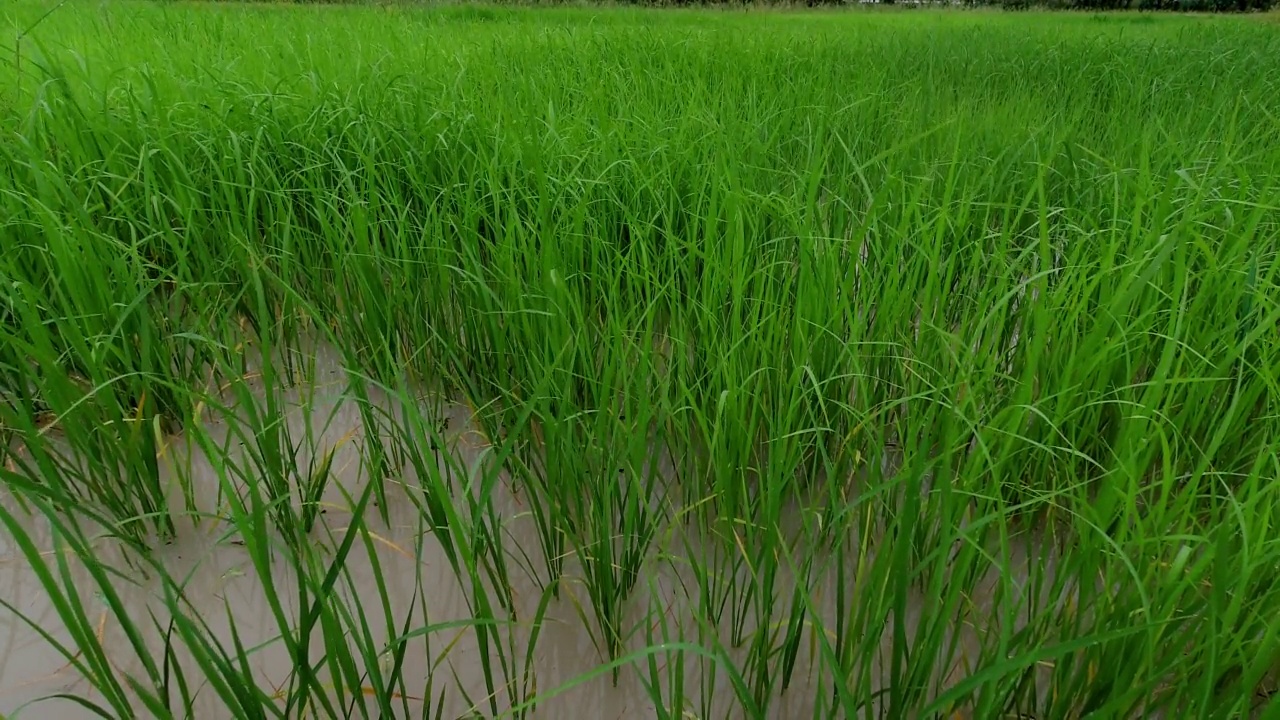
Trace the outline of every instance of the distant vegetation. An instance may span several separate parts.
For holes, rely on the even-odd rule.
[[[679,6],[728,5],[755,6],[768,5],[822,7],[891,6],[904,8],[983,7],[999,7],[1009,9],[1089,10],[1096,11],[1121,10],[1230,13],[1267,11],[1276,7],[1279,0],[616,0],[622,4],[634,5]]]
[[[668,6],[732,5],[754,6],[765,5],[823,7],[850,7],[875,5],[911,8],[974,7],[998,7],[1010,9],[1090,10],[1094,11],[1119,10],[1195,12],[1253,12],[1266,11],[1276,7],[1278,0],[617,0],[622,4]]]

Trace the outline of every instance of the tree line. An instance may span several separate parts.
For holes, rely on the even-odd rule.
[[[1280,0],[621,0],[625,3],[637,5],[687,6],[700,5],[748,5],[759,4],[774,5],[803,4],[810,7],[864,5],[894,5],[908,7],[997,7],[1008,9],[1028,9],[1089,10],[1093,11],[1112,10],[1239,13],[1267,11],[1280,6]]]

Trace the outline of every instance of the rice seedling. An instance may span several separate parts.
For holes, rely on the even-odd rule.
[[[1143,24],[1056,14],[808,13],[114,3],[76,7],[24,0],[2,11],[21,60],[0,68],[0,503],[1,639],[21,662],[0,665],[0,712],[117,717],[550,717],[610,711],[625,717],[1262,717],[1274,712],[1280,654],[1275,526],[1280,348],[1280,54],[1273,30],[1254,18],[1169,17]]]

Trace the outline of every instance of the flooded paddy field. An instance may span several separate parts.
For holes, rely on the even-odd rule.
[[[1280,544],[1276,536],[1280,378],[1280,58],[1272,26],[1256,18],[1164,17],[1137,24],[1089,14],[644,12],[636,10],[107,4],[73,9],[27,0],[0,11],[18,60],[0,73],[0,602],[0,714],[7,718],[1112,718],[1267,717],[1280,684]]]

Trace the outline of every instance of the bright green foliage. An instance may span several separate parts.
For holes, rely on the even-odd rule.
[[[174,595],[175,636],[200,656],[223,702],[242,716],[403,717],[423,678],[366,676],[382,651],[358,632],[362,616],[395,613],[341,599],[343,560],[363,535],[352,530],[322,551],[311,544],[332,458],[300,466],[277,399],[247,382],[246,343],[268,358],[284,357],[318,334],[340,350],[368,438],[361,455],[371,476],[351,530],[385,520],[399,472],[412,468],[422,517],[471,597],[476,642],[497,647],[484,713],[536,699],[521,679],[527,650],[505,631],[515,566],[493,498],[502,482],[519,487],[539,534],[540,613],[558,601],[569,556],[584,588],[582,615],[614,672],[641,672],[672,719],[685,704],[672,665],[719,662],[738,701],[733,717],[765,715],[811,643],[822,671],[805,681],[815,717],[923,717],[965,706],[980,719],[1020,710],[1041,717],[1240,717],[1270,696],[1280,649],[1277,518],[1280,448],[1280,34],[1258,20],[969,14],[806,14],[73,3],[22,36],[0,92],[0,431],[11,448],[3,478],[24,509],[59,518],[82,505],[144,556],[183,524],[191,488],[174,504],[157,462],[168,434],[182,429],[214,459],[230,454],[197,419],[212,406],[249,450],[248,466],[222,468],[231,522],[264,578],[283,562],[300,578],[302,614],[278,613],[297,675],[286,690],[246,686],[242,648],[217,646]],[[493,449],[464,492],[452,487],[433,454],[440,419],[432,408],[379,411],[371,392],[408,400],[423,387],[470,406]],[[649,565],[675,554],[699,584],[698,628],[626,621],[628,603],[647,592]],[[183,713],[163,668],[135,678],[150,701],[103,665],[93,674],[111,715]],[[951,625],[974,613],[995,626],[959,684],[937,684]],[[1034,545],[1026,598],[1006,579],[990,608],[968,610],[973,589],[994,568],[1008,571],[1015,544]],[[307,386],[307,364],[269,359],[254,371],[259,386]],[[3,11],[14,38],[52,6],[24,1]],[[903,623],[908,597],[922,592],[936,607],[916,628]],[[96,563],[76,521],[57,520],[85,563]],[[817,587],[841,589],[834,618],[821,620]],[[867,668],[891,637],[885,684]],[[670,540],[685,526],[704,536],[697,552]],[[307,654],[311,637],[327,638],[324,658]],[[431,628],[402,629],[418,642]]]

